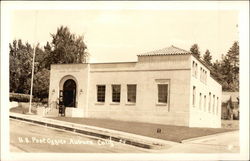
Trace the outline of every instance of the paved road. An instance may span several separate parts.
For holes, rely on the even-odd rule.
[[[171,153],[238,153],[240,152],[239,141],[239,131],[235,131],[233,132],[229,132],[217,135],[215,135],[198,139],[193,140],[185,143],[179,144],[177,144],[168,149],[160,151],[162,152]]]
[[[112,141],[86,137],[82,135],[64,131],[50,128],[48,128],[33,124],[15,120],[10,119],[10,152],[44,152],[75,153],[117,153],[115,152],[124,153],[138,153],[145,152],[144,149]]]

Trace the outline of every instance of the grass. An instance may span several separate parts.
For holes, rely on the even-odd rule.
[[[181,142],[182,140],[203,136],[225,132],[236,130],[237,129],[215,128],[191,128],[183,126],[164,125],[160,124],[145,123],[121,121],[115,120],[103,119],[81,118],[80,118],[59,117],[55,118],[51,118],[53,119],[70,122],[75,123],[88,125],[100,127],[105,128],[122,131],[136,134],[150,137],[162,139],[177,142]],[[157,133],[157,128],[161,128],[161,133]]]
[[[60,117],[56,117],[54,118],[50,118],[53,119],[70,122],[74,123],[100,127],[105,128],[122,131],[150,137],[177,142],[181,142],[183,140],[202,136],[211,135],[213,134],[225,132],[237,130],[239,129],[239,121],[237,120],[222,120],[222,128],[191,128],[183,126],[166,125],[149,123],[137,122],[131,122],[114,120],[106,119],[82,118]],[[21,106],[23,105],[9,109],[12,112],[24,114],[28,113],[29,109],[27,106]],[[36,107],[33,106],[31,112],[32,110],[32,113],[36,114]],[[161,133],[157,133],[157,129],[161,129]]]
[[[29,108],[24,107],[20,106],[12,108],[11,107],[10,112],[11,112],[23,114],[27,114],[29,112]],[[35,107],[32,107],[31,110],[32,113],[35,114],[37,113],[37,111]]]

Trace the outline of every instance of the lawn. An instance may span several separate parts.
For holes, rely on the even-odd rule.
[[[197,137],[209,135],[219,133],[231,131],[240,129],[239,128],[239,121],[237,120],[222,120],[222,128],[191,128],[183,126],[179,126],[167,125],[147,123],[137,122],[131,122],[114,120],[106,119],[82,118],[59,117],[58,117],[54,117],[56,118],[50,118],[53,119],[64,121],[81,124],[100,127],[105,128],[122,131],[150,137],[177,142],[181,142],[183,140]],[[25,114],[28,112],[28,108],[25,106],[18,106],[20,107],[15,107],[10,109],[11,112]],[[36,109],[34,106],[32,109],[32,113],[36,113]],[[161,129],[161,133],[157,133],[157,129]]]
[[[203,136],[225,132],[236,130],[237,129],[215,128],[191,128],[183,126],[164,125],[160,124],[145,123],[133,122],[120,121],[116,120],[103,119],[81,118],[80,118],[59,117],[55,118],[51,118],[54,119],[64,121],[81,124],[100,127],[105,128],[122,131],[141,135],[156,138],[172,141],[177,142],[181,142],[182,140]],[[157,129],[161,129],[161,133],[157,133]]]
[[[14,107],[10,109],[10,112],[21,113],[21,114],[25,114],[29,112],[29,108],[26,104],[26,106],[19,105],[21,106]],[[36,111],[36,107],[32,106],[31,111],[32,113],[36,114],[37,110]]]

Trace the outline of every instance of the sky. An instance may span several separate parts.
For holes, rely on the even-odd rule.
[[[11,42],[15,39],[21,39],[32,44],[39,42],[42,47],[47,41],[51,42],[52,39],[50,34],[54,34],[61,25],[69,27],[70,31],[74,34],[84,36],[84,40],[88,48],[90,55],[90,62],[108,62],[137,61],[137,55],[146,52],[167,47],[173,45],[188,51],[194,43],[198,44],[202,56],[208,48],[212,55],[214,61],[221,58],[221,54],[226,54],[233,42],[239,40],[238,23],[238,12],[234,10],[196,10],[142,9],[132,9],[124,7],[120,9],[88,9],[74,10],[70,9],[64,10],[44,10],[39,9],[35,10],[14,10],[11,14],[11,38]]]

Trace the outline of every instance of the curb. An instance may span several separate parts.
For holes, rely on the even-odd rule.
[[[233,133],[239,130],[233,130],[233,131],[218,133],[209,135],[198,137],[187,139],[181,141],[181,143],[186,143],[198,140],[202,139],[206,139],[214,136],[218,136],[226,134]]]
[[[63,121],[55,120],[41,117],[34,115],[27,115],[15,113],[10,113],[9,118],[25,121],[49,127],[60,129],[86,135],[88,136],[92,136],[104,139],[109,139],[113,141],[122,143],[142,148],[147,149],[160,149],[167,145],[175,145],[179,143],[159,139],[143,136],[114,130],[102,128],[94,126],[85,125],[72,123]]]

